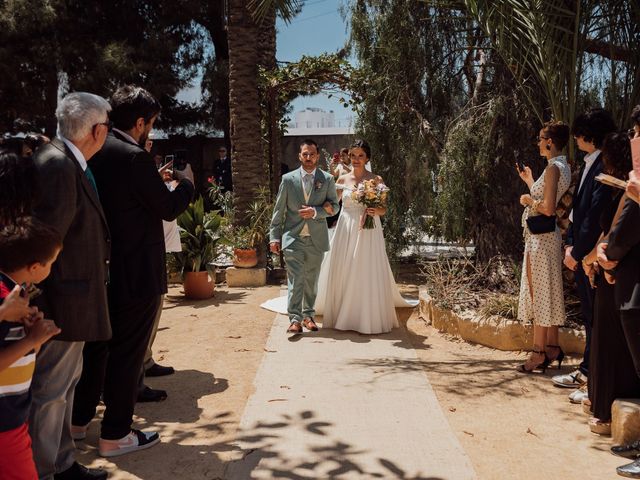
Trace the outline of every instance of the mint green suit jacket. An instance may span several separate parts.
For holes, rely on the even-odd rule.
[[[297,240],[305,224],[307,224],[313,245],[321,252],[329,251],[328,229],[326,219],[328,215],[322,206],[326,201],[330,202],[335,213],[339,207],[334,179],[332,175],[317,168],[315,174],[313,185],[308,201],[305,201],[301,172],[301,168],[285,174],[282,178],[277,197],[272,218],[270,232],[270,241],[280,241],[282,249],[287,248]],[[315,218],[306,220],[299,215],[298,210],[304,205],[315,207],[316,213]]]

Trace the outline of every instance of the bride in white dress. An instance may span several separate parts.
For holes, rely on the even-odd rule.
[[[395,307],[412,307],[416,303],[408,302],[401,296],[392,274],[386,251],[380,216],[386,213],[386,208],[367,208],[351,199],[351,193],[360,182],[372,179],[382,182],[382,178],[370,172],[365,168],[370,158],[370,146],[365,142],[359,139],[351,147],[349,151],[353,171],[340,177],[337,181],[338,194],[342,196],[343,207],[334,234],[329,252],[325,256],[322,264],[315,307],[316,314],[323,316],[322,327],[342,330],[351,330],[367,334],[374,334],[388,332],[398,325]],[[375,229],[361,229],[361,217],[365,212],[374,217]]]

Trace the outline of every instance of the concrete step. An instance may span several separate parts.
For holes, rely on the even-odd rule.
[[[640,399],[616,399],[612,406],[612,440],[615,445],[627,444],[640,439]]]

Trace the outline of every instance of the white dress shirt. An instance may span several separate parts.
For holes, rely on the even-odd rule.
[[[163,220],[163,225],[165,245],[165,249],[167,253],[172,252],[181,252],[182,250],[180,234],[177,222],[177,219],[171,221],[167,221]],[[175,186],[174,182],[165,182],[166,187],[171,191],[175,190]]]
[[[84,156],[80,150],[69,140],[61,135],[58,135],[58,137],[71,151],[77,160],[81,167],[84,172],[87,168],[87,162]]]

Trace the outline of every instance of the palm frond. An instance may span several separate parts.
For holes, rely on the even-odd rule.
[[[300,11],[303,4],[303,0],[250,0],[247,5],[254,18],[259,22],[263,20],[274,7],[278,14],[285,22],[289,23]]]

